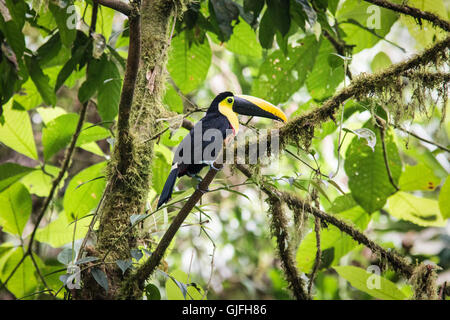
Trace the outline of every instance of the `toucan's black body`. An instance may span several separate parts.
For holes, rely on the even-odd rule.
[[[173,162],[172,169],[166,181],[158,203],[158,208],[170,199],[177,177],[181,177],[185,175],[194,176],[198,174],[204,167],[213,163],[221,150],[223,141],[232,134],[237,133],[238,127],[237,118],[233,113],[258,116],[285,121],[285,116],[279,109],[260,99],[254,103],[238,96],[234,96],[231,92],[222,92],[213,100],[205,115],[191,130],[176,149]],[[215,136],[203,138],[196,141],[195,135],[201,132],[201,137],[210,129],[216,129],[221,135],[222,141],[216,141]],[[198,160],[198,154],[203,155],[203,151],[209,147],[214,151],[209,156]],[[266,104],[264,110],[259,108],[257,104],[260,101]],[[183,157],[185,152],[189,152],[190,156]],[[275,114],[270,112],[271,108],[274,108]],[[257,99],[249,96],[241,96],[243,97]],[[211,148],[213,143],[216,148]],[[194,157],[197,153],[197,158]]]

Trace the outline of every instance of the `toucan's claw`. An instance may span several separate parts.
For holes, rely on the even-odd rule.
[[[202,163],[209,165],[211,169],[218,171],[222,170],[220,169],[222,168],[218,168],[214,166],[215,161],[213,160],[203,160]]]
[[[208,192],[210,192],[210,190],[208,187],[205,191],[205,189],[200,189],[199,187],[200,183],[196,185],[195,189],[201,192],[203,193],[201,194],[204,194]]]
[[[195,179],[199,182],[200,182],[204,179],[198,174],[192,174],[188,173],[187,175],[190,177]]]

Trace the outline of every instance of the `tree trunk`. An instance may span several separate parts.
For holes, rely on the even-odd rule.
[[[107,293],[96,282],[88,271],[83,276],[83,288],[77,298],[86,299],[117,299],[120,287],[125,281],[129,271],[124,276],[115,263],[118,260],[127,260],[131,258],[130,251],[137,246],[138,234],[134,231],[125,232],[131,226],[130,217],[134,214],[143,214],[150,186],[154,142],[148,139],[162,129],[157,119],[168,114],[162,104],[165,79],[165,67],[167,62],[171,31],[171,26],[175,16],[183,12],[184,2],[176,0],[142,0],[139,12],[139,16],[136,9],[130,16],[130,41],[129,54],[119,110],[118,128],[112,157],[107,168],[107,182],[102,202],[98,210],[99,227],[96,248],[87,248],[88,254],[101,258],[107,253],[106,263],[101,267],[108,277],[109,289]],[[133,60],[138,53],[139,68],[135,82],[130,77],[133,67]],[[142,297],[142,284],[134,284],[132,299]],[[138,45],[134,41],[140,41],[140,55]]]

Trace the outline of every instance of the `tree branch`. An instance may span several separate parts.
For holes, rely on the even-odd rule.
[[[132,147],[128,140],[129,140],[129,122],[130,114],[138,71],[139,69],[141,45],[140,33],[141,29],[140,24],[140,16],[136,14],[129,17],[130,39],[126,69],[122,89],[119,105],[118,120],[117,148],[119,158],[118,165],[118,169],[121,174],[125,174],[131,157]]]
[[[402,5],[383,0],[365,0],[365,1],[387,9],[389,9],[399,13],[414,17],[419,20],[419,25],[421,19],[426,20],[448,32],[450,32],[450,23],[447,21],[442,19],[435,14],[430,12],[420,10],[420,9],[406,5]]]
[[[363,244],[389,262],[394,269],[400,272],[409,278],[413,272],[413,267],[401,257],[391,251],[388,251],[369,239],[362,233],[347,223],[314,207],[308,202],[303,200],[298,196],[285,191],[280,191],[267,184],[262,181],[260,185],[261,190],[270,197],[276,196],[288,204],[289,207],[294,208],[300,208],[309,212],[320,219],[333,225],[342,231],[350,235],[353,239],[362,244]],[[250,170],[245,166],[241,164],[237,164],[236,167],[248,178],[252,177]]]
[[[297,269],[295,260],[292,255],[289,244],[289,236],[287,228],[287,219],[282,207],[282,201],[274,194],[268,196],[268,202],[270,206],[270,211],[272,214],[271,221],[271,229],[277,240],[277,246],[279,255],[282,263],[281,264],[292,292],[297,300],[309,300],[309,297],[305,289],[304,281],[300,276]]]
[[[199,184],[196,191],[191,196],[173,220],[171,224],[165,233],[150,257],[137,271],[128,278],[122,287],[120,297],[123,299],[128,299],[133,297],[133,292],[128,291],[136,284],[142,289],[145,280],[152,275],[154,271],[159,265],[167,249],[180,227],[191,211],[206,191],[216,175],[218,170],[211,168]],[[218,169],[223,169],[223,164],[214,163],[214,166]]]
[[[119,0],[93,0],[94,2],[99,4],[110,8],[120,12],[125,15],[130,16],[132,11],[132,6],[126,3]]]

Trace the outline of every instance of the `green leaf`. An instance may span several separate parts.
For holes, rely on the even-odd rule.
[[[168,300],[201,300],[203,295],[203,290],[197,286],[196,287],[188,283],[189,279],[190,280],[187,274],[180,270],[175,270],[168,276],[165,285],[167,297]]]
[[[442,215],[444,219],[446,219],[450,218],[450,179],[448,176],[442,187],[440,191],[439,198],[439,207]]]
[[[197,44],[193,43],[189,46],[185,32],[180,34],[172,40],[172,49],[170,52],[167,68],[172,78],[181,91],[186,94],[198,88],[206,78],[210,66],[212,53],[208,41],[205,40],[203,44]]]
[[[68,48],[70,48],[72,44],[76,37],[76,29],[74,28],[72,29],[68,28],[67,24],[69,19],[72,14],[68,14],[66,6],[67,2],[60,2],[56,3],[49,2],[48,7],[51,12],[52,13],[58,27],[58,30],[60,34],[62,44]],[[59,5],[64,3],[64,7]]]
[[[77,126],[79,115],[72,113],[62,115],[49,122],[43,130],[42,141],[44,148],[44,157],[46,161],[57,152],[69,144]],[[81,146],[87,143],[104,139],[110,136],[110,132],[108,130],[99,126],[90,127],[93,125],[89,123],[84,123],[83,128],[80,133],[76,146]]]
[[[314,66],[306,81],[307,88],[312,98],[320,101],[334,94],[337,87],[344,79],[344,61],[339,57],[334,54],[335,50],[331,43],[323,37],[320,42],[320,48],[317,54]]]
[[[351,285],[357,289],[367,293],[376,298],[386,300],[403,300],[407,298],[403,292],[392,282],[385,278],[373,273],[354,266],[340,266],[334,268],[340,276],[349,281]]]
[[[48,244],[54,248],[58,248],[70,243],[74,240],[82,239],[86,234],[88,230],[92,217],[87,217],[71,223],[67,216],[64,212],[60,212],[57,218],[51,222],[46,226],[37,230],[36,235],[36,240],[40,242]],[[74,232],[74,227],[75,228],[75,235]]]
[[[85,82],[81,86],[78,92],[78,98],[81,103],[88,101],[95,93],[103,83],[103,76],[102,78],[103,73],[107,67],[108,61],[106,55],[102,55],[100,59],[92,59],[90,62],[89,67],[87,71],[87,77]]]
[[[91,270],[91,274],[98,284],[104,288],[107,293],[108,291],[108,279],[104,271],[98,268],[92,268]]]
[[[21,87],[20,94],[15,94],[14,97],[14,101],[17,102],[21,105],[27,110],[30,110],[36,107],[42,103],[42,98],[37,89],[32,79],[29,78]]]
[[[165,94],[163,99],[163,103],[168,106],[169,109],[178,113],[183,113],[183,101],[174,88],[171,84],[166,84],[166,89]]]
[[[3,228],[3,231],[10,233],[14,235],[21,236],[24,228],[31,214],[32,204],[30,195],[27,189],[20,183],[16,183],[0,193],[0,208],[2,208],[0,219],[0,224]]]
[[[346,159],[344,165],[345,171],[349,179],[348,185],[356,202],[369,213],[379,210],[383,207],[387,199],[395,190],[389,180],[387,170],[385,165],[379,129],[374,128],[370,120],[363,126],[375,132],[377,142],[373,152],[365,140],[354,137],[346,152]],[[389,165],[393,180],[398,186],[398,181],[401,174],[402,166],[401,160],[391,131],[387,131],[385,137],[385,142]]]
[[[22,29],[20,25],[14,20],[5,21],[2,15],[0,15],[0,29],[4,35],[7,42],[14,52],[16,58],[18,62],[22,57],[26,46],[25,45],[24,33],[22,33]]]
[[[12,107],[12,101],[11,101],[5,105],[3,109],[3,116],[5,120],[4,124],[0,124],[0,142],[20,153],[21,153],[33,159],[38,159],[32,128],[28,112],[24,110],[17,110]]]
[[[289,12],[290,2],[289,0],[266,0],[267,6],[267,12],[269,12],[271,16],[271,20],[273,23],[272,28],[274,27],[280,32],[283,37],[289,32],[291,20],[290,22],[290,16]]]
[[[65,248],[58,254],[57,258],[58,262],[59,262],[62,264],[67,265],[73,261],[75,257],[75,250],[72,248]]]
[[[17,298],[21,298],[32,293],[36,290],[38,284],[35,273],[35,269],[32,260],[28,255],[22,263],[18,268],[7,284],[7,289]],[[12,272],[15,268],[23,256],[23,249],[19,247],[12,250],[4,264],[2,270],[0,270],[0,278],[3,283]],[[35,256],[35,259],[39,259],[39,258]]]
[[[324,252],[327,251],[332,254],[329,264],[332,265],[339,263],[340,259],[353,249],[359,244],[349,236],[334,226],[329,225],[326,229],[322,228],[320,233],[321,237],[321,248]],[[334,212],[337,218],[341,219],[349,223],[359,230],[364,232],[370,220],[369,215],[360,207],[356,205],[356,203],[351,201],[351,195],[345,195],[337,198],[333,204],[334,210],[342,210],[344,211]],[[311,231],[302,241],[297,251],[296,257],[298,269],[308,274],[313,268],[317,250],[316,243],[316,236],[315,231]],[[329,266],[322,263],[321,268]]]
[[[5,163],[0,165],[0,192],[25,176],[29,173],[35,170],[34,168],[26,167],[20,165],[15,163]]]
[[[259,31],[259,36],[258,34],[259,41],[262,47],[266,49],[271,49],[273,44],[273,40],[275,35],[275,30],[273,27],[272,18],[270,13],[267,9],[266,11],[262,17],[260,22]]]
[[[419,163],[414,166],[407,165],[399,180],[399,188],[403,191],[407,191],[426,190],[431,191],[435,189],[440,183],[441,179],[436,176],[433,171],[430,167],[423,163]]]
[[[161,300],[161,295],[158,288],[153,284],[148,284],[145,288],[145,290],[146,296],[148,300]]]
[[[303,85],[306,79],[308,72],[312,69],[318,51],[319,45],[314,36],[309,36],[302,40],[302,45],[294,47],[290,46],[286,57],[280,49],[269,55],[261,66],[258,77],[254,82],[252,89],[252,95],[260,97],[269,101],[274,104],[278,104],[287,101],[293,93],[297,92]]]
[[[446,222],[440,213],[438,201],[425,198],[421,198],[405,192],[398,192],[390,197],[388,203],[389,209],[389,213],[396,218],[409,221],[421,226],[435,226],[442,227],[446,225]]]
[[[55,93],[53,89],[49,83],[49,77],[43,73],[43,72],[36,57],[26,57],[25,59],[26,63],[30,76],[34,83],[44,102],[49,105],[54,106],[56,103],[56,97]]]
[[[118,112],[121,90],[122,82],[120,73],[116,65],[113,61],[108,61],[104,68],[102,76],[102,81],[98,88],[97,105],[97,109],[103,121],[109,121],[113,120],[116,116]]]
[[[216,27],[220,41],[227,41],[230,37],[233,31],[232,22],[239,19],[239,9],[237,5],[233,1],[229,0],[215,0],[213,1],[209,1],[209,11],[211,15],[210,19],[212,24]]]
[[[345,1],[336,14],[337,19],[340,23],[339,26],[345,33],[344,39],[348,45],[355,45],[353,52],[355,54],[366,48],[371,48],[381,39],[363,28],[373,29],[374,32],[381,37],[386,36],[389,32],[391,27],[397,19],[398,17],[396,13],[390,10],[386,9],[361,1]],[[346,22],[351,19],[355,20],[360,26]]]
[[[106,162],[101,162],[83,170],[73,177],[68,186],[65,193],[63,203],[65,211],[70,220],[77,218],[79,219],[87,214],[96,207],[102,195],[103,190],[105,186],[105,179],[100,179],[92,180],[105,175],[104,170],[106,166]]]
[[[371,66],[372,72],[377,72],[381,70],[385,69],[391,65],[392,64],[391,60],[387,54],[381,51],[372,59]]]
[[[158,149],[155,149],[154,157],[152,165],[152,186],[158,194],[161,194],[163,188],[166,180],[170,172],[171,168],[171,159],[168,159],[164,154],[162,149],[168,150],[169,154],[171,153],[169,149],[161,145],[155,145],[155,147],[158,146]]]
[[[257,39],[256,34],[250,26],[249,24],[248,24],[240,18],[239,23],[233,28],[233,33],[228,41],[221,44],[221,46],[234,53],[253,57],[260,58],[262,54],[262,48]],[[220,43],[216,35],[212,33],[207,33],[215,43]]]
[[[82,45],[80,45],[74,48],[71,58],[65,63],[63,67],[58,74],[56,82],[54,92],[58,91],[65,82],[76,69],[77,67],[82,61],[86,54],[87,49],[89,46],[91,41],[87,41]]]

